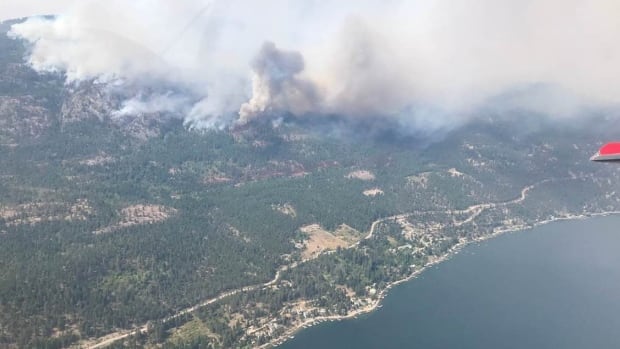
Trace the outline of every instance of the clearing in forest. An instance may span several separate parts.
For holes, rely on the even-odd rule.
[[[302,259],[311,259],[316,257],[323,252],[336,250],[338,247],[345,248],[357,242],[361,239],[361,234],[356,230],[344,224],[340,226],[333,232],[329,232],[324,229],[318,224],[310,224],[299,229],[309,237],[304,242],[304,248],[302,252]]]
[[[374,173],[371,172],[366,170],[359,170],[351,172],[346,176],[346,178],[351,179],[358,179],[364,181],[370,181],[375,180],[376,177],[375,177]]]
[[[120,213],[121,218],[118,223],[105,227],[94,232],[96,234],[109,233],[124,228],[139,225],[153,224],[163,222],[173,215],[177,213],[177,210],[173,208],[160,205],[145,205],[140,204],[136,205],[132,205],[122,209]]]
[[[373,188],[371,189],[370,189],[363,191],[363,195],[367,196],[368,197],[374,197],[379,195],[383,195],[385,193],[379,188]]]

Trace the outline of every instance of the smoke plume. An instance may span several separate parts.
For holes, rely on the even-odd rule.
[[[438,130],[467,121],[481,108],[534,110],[555,117],[575,117],[591,107],[617,107],[620,103],[620,28],[618,21],[620,2],[613,0],[382,0],[334,1],[302,0],[152,1],[97,0],[77,3],[72,9],[53,18],[33,18],[13,26],[10,36],[27,41],[31,48],[27,60],[35,70],[65,73],[68,84],[90,79],[105,83],[142,85],[161,81],[191,93],[191,98],[168,95],[148,96],[140,91],[116,113],[126,115],[143,110],[177,111],[189,127],[218,127],[285,115],[303,118],[312,115],[337,115],[344,118],[400,125],[418,130]]]
[[[252,96],[250,100],[242,105],[238,115],[240,123],[246,123],[253,118],[258,117],[264,114],[290,113],[297,116],[316,110],[318,101],[318,95],[315,87],[311,81],[303,79],[297,76],[304,71],[304,58],[299,52],[279,50],[273,42],[265,42],[251,64],[252,71]]]

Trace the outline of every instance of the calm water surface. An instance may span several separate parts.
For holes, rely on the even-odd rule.
[[[519,348],[620,348],[620,216],[558,222],[517,233],[505,235],[477,245],[470,245],[450,260],[428,270],[418,278],[392,289],[384,300],[382,308],[370,314],[351,320],[321,324],[299,333],[279,349],[314,348],[474,348],[478,349]]]

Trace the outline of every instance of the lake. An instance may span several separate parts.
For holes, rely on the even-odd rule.
[[[517,348],[620,348],[620,215],[552,223],[532,229],[505,235],[477,244],[469,245],[451,259],[429,269],[417,278],[393,288],[384,300],[380,309],[356,319],[321,324],[296,334],[295,339],[287,341],[279,349],[320,348],[470,348],[480,349]]]

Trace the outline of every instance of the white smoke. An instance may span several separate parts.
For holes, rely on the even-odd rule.
[[[22,18],[39,15],[47,15],[57,13],[63,13],[68,8],[80,0],[50,0],[46,1],[34,0],[5,0],[0,3],[0,21],[11,20],[18,18]]]
[[[169,93],[165,93],[163,94],[159,94],[139,95],[123,102],[121,109],[112,113],[112,117],[125,117],[134,115],[138,115],[158,113],[166,113],[187,112],[184,110],[190,102],[189,98]]]
[[[273,42],[266,42],[261,48],[259,53],[252,62],[251,66],[253,71],[252,84],[252,96],[250,100],[242,105],[239,112],[240,122],[244,123],[263,114],[290,113],[299,116],[317,109],[318,97],[317,92],[313,83],[298,77],[305,67],[303,56],[298,52],[288,52],[279,50]]]
[[[317,0],[211,1],[187,0],[174,2],[160,0],[146,1],[96,0],[82,3],[54,19],[33,18],[12,27],[11,35],[33,44],[28,61],[36,70],[65,72],[68,82],[92,79],[105,81],[154,79],[172,85],[177,84],[204,98],[196,104],[162,103],[156,98],[140,98],[140,103],[126,102],[123,114],[139,109],[176,108],[183,113],[187,124],[194,127],[224,127],[237,115],[242,123],[262,115],[287,114],[301,116],[314,113],[337,114],[353,118],[392,117],[420,128],[430,125],[437,129],[459,120],[455,115],[473,115],[471,111],[511,91],[520,90],[518,95],[504,100],[508,106],[561,115],[573,115],[583,106],[620,104],[620,31],[619,25],[620,3],[616,0],[391,0],[325,1]],[[429,117],[425,110],[439,111]]]

